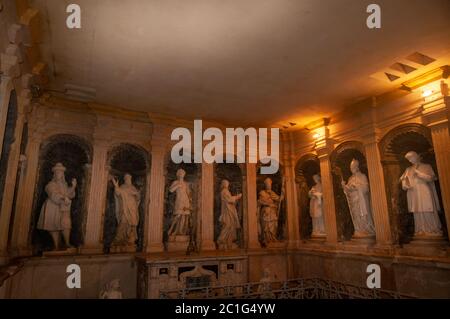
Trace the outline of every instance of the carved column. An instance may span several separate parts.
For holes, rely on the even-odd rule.
[[[201,250],[215,250],[216,248],[214,241],[214,164],[211,164],[203,162],[201,165],[202,169],[201,190],[201,242],[200,244]]]
[[[288,248],[297,248],[299,243],[299,238],[300,234],[299,231],[298,204],[296,188],[295,179],[295,170],[293,161],[290,156],[292,152],[290,144],[289,144],[289,148],[290,152],[285,156],[284,163],[284,170],[286,197],[285,199],[287,215],[288,243]],[[289,135],[289,139],[285,140],[285,144],[286,143],[291,143],[290,137]]]
[[[327,243],[332,244],[337,243],[338,239],[337,225],[335,207],[332,172],[331,170],[330,155],[333,145],[331,140],[326,137],[316,142],[316,150],[319,159],[323,191],[323,205],[325,228],[327,236],[326,239]]]
[[[256,177],[256,164],[246,162],[246,178],[247,200],[246,204],[247,206],[248,221],[247,238],[248,238],[247,247],[250,249],[256,249],[261,247],[258,238],[258,225],[259,221],[257,217],[257,200]]]
[[[385,188],[385,184],[382,164],[381,163],[381,158],[378,146],[378,139],[376,133],[374,133],[366,137],[364,145],[366,155],[370,186],[371,204],[375,228],[377,245],[388,245],[392,243],[392,238],[387,199]]]
[[[0,159],[2,154],[2,148],[4,137],[5,131],[8,112],[11,93],[13,89],[13,83],[12,78],[4,76],[0,77]]]
[[[166,149],[164,144],[152,143],[151,157],[152,159],[150,183],[150,187],[148,188],[149,194],[148,198],[150,199],[149,204],[148,215],[147,222],[148,222],[146,238],[146,246],[145,248],[146,252],[161,252],[164,250],[163,241],[163,229],[164,207],[164,196],[165,178],[164,174],[165,168],[165,157]]]
[[[0,210],[0,264],[2,264],[2,259],[6,262],[7,253],[7,249],[11,212],[13,204],[16,181],[19,164],[20,153],[20,149],[22,138],[23,128],[25,120],[25,112],[27,109],[30,101],[31,95],[29,90],[23,89],[18,99],[18,112],[14,135],[14,141],[11,145],[8,162],[8,167],[6,173],[4,189],[3,194],[0,194],[2,198]]]
[[[446,105],[444,99],[447,97],[442,97],[424,104],[422,113],[425,123],[431,130],[433,146],[435,154],[439,181],[441,191],[443,206],[445,213],[447,228],[450,228],[450,141],[448,121],[446,114]]]
[[[105,209],[106,193],[108,180],[108,170],[106,166],[109,141],[102,139],[95,139],[93,145],[93,156],[92,161],[90,186],[88,196],[86,230],[83,247],[82,247],[81,252],[86,254],[97,253],[102,253],[103,249],[103,229],[104,225],[103,221],[103,217],[105,213]]]
[[[12,245],[13,253],[20,256],[31,255],[31,248],[29,245],[29,234],[31,222],[31,218],[33,207],[33,202],[36,189],[35,188],[38,169],[39,153],[39,149],[42,139],[41,133],[35,133],[29,135],[26,151],[27,164],[26,164],[24,181],[19,189],[17,197],[17,204],[15,214],[15,218],[12,241]]]

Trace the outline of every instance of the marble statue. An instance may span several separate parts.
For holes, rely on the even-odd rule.
[[[71,203],[76,194],[75,190],[77,185],[77,181],[74,177],[72,180],[72,185],[69,187],[65,179],[65,173],[66,168],[61,163],[57,163],[52,169],[53,177],[51,181],[46,185],[45,190],[48,196],[42,207],[37,225],[37,229],[45,230],[49,232],[53,240],[56,250],[58,250],[60,246],[60,236],[62,234],[67,247],[71,247],[70,242],[70,235],[72,226],[71,221]]]
[[[412,165],[406,169],[400,178],[402,189],[407,192],[408,211],[414,215],[415,236],[442,236],[442,228],[438,213],[440,210],[440,206],[434,182],[437,179],[431,165],[422,163],[419,155],[415,151],[410,151],[404,156]]]
[[[347,183],[344,181],[341,182],[346,197],[355,231],[353,237],[367,237],[374,236],[375,232],[370,203],[370,196],[369,183],[366,175],[361,172],[359,166],[359,160],[353,159],[350,165],[350,169],[352,174]]]
[[[316,237],[325,236],[325,232],[323,212],[323,198],[321,178],[320,175],[315,174],[313,177],[315,184],[309,191],[310,203],[310,215],[312,219],[312,227],[313,225],[312,233],[312,237]]]
[[[105,285],[101,292],[100,291],[99,299],[122,299],[122,294],[120,285],[120,281],[119,279],[115,279]]]
[[[272,242],[277,242],[278,222],[281,201],[283,200],[283,195],[279,195],[275,193],[272,189],[272,181],[269,177],[264,180],[265,189],[260,191],[258,201],[259,211],[260,225],[261,223],[260,236],[264,245]]]
[[[176,193],[175,202],[174,206],[173,217],[168,233],[169,236],[188,236],[190,232],[189,226],[189,221],[192,209],[192,198],[189,184],[184,180],[186,173],[183,169],[178,169],[176,175],[177,179],[171,184],[169,190],[172,193]]]
[[[127,246],[131,246],[135,245],[137,238],[137,228],[139,221],[139,213],[140,193],[136,187],[132,183],[132,176],[127,173],[124,176],[124,183],[119,186],[119,181],[115,178],[111,179],[114,186],[115,214],[118,226],[114,240],[114,244],[120,246],[124,245]]]
[[[221,181],[221,214],[219,218],[219,222],[221,225],[221,231],[219,236],[217,240],[218,245],[220,249],[230,249],[234,247],[237,239],[237,231],[240,227],[240,223],[237,211],[236,206],[237,201],[242,198],[242,194],[232,196],[229,189],[229,181],[225,179]]]

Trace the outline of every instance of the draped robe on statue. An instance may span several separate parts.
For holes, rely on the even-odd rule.
[[[278,221],[278,204],[280,200],[280,196],[271,190],[261,190],[259,196],[258,203],[260,207],[260,215],[261,221],[262,241],[265,243],[274,242],[278,241],[277,237]]]
[[[58,181],[52,180],[46,185],[45,190],[48,196],[41,209],[40,216],[38,221],[37,228],[48,231],[60,231],[66,229],[71,229],[71,218],[70,214],[71,206],[71,201],[75,196],[75,187],[69,187],[65,181]]]
[[[134,245],[137,239],[137,226],[139,222],[139,214],[140,192],[132,185],[122,184],[121,186],[115,188],[115,212],[118,225],[116,235],[114,241],[116,245]]]
[[[219,245],[226,245],[229,249],[232,243],[236,241],[237,237],[237,231],[240,227],[239,219],[236,208],[236,201],[241,197],[237,196],[232,196],[230,192],[227,188],[223,188],[221,192],[221,214],[219,220],[222,226],[220,234],[217,241]]]
[[[321,184],[315,184],[311,189],[308,194],[310,198],[310,214],[312,221],[313,226],[312,235],[321,235],[325,234],[324,222],[323,217],[323,204],[322,206],[323,201],[322,186]]]
[[[415,234],[421,234],[442,235],[441,225],[438,214],[440,207],[438,198],[434,182],[436,178],[433,168],[428,164],[420,163],[415,166],[408,167],[403,174],[400,179],[402,183],[402,188],[407,191],[408,211],[414,214]]]
[[[361,235],[375,235],[375,230],[372,217],[370,202],[369,183],[366,175],[360,172],[356,172],[350,177],[347,184],[344,188],[344,192],[347,198],[348,204],[354,227],[356,236]]]

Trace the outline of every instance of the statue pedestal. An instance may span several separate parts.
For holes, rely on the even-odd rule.
[[[317,242],[324,242],[326,239],[326,234],[312,234],[310,240],[310,241]]]
[[[276,242],[271,242],[266,244],[266,248],[268,248],[281,249],[286,248],[286,242],[282,241],[278,241]]]
[[[445,240],[443,236],[415,236],[410,243],[403,245],[402,252],[409,255],[437,256],[444,257],[449,257],[449,243]]]
[[[167,244],[168,248],[168,251],[186,251],[189,244],[190,236],[188,235],[177,235],[173,236],[169,236],[169,240]]]
[[[224,251],[231,250],[235,250],[239,249],[239,248],[238,244],[234,243],[232,243],[231,247],[228,247],[224,244],[219,244],[218,247],[219,250],[226,250]]]
[[[43,252],[43,256],[45,257],[62,256],[73,255],[77,255],[78,253],[78,248],[74,247],[71,247],[63,250],[59,250],[47,251]]]
[[[113,246],[110,248],[110,252],[113,253],[132,253],[136,252],[136,246],[134,245],[129,245],[127,246]]]

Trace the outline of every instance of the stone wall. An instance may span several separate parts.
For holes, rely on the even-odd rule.
[[[99,297],[99,293],[107,283],[114,279],[120,279],[121,288],[124,298],[136,298],[136,277],[137,271],[134,256],[126,255],[117,255],[111,256],[103,255],[86,257],[76,256],[41,258],[31,258],[24,261],[24,267],[16,275],[12,277],[7,298],[29,298],[72,299],[85,298],[94,299]],[[66,271],[67,266],[71,264],[78,264],[81,269],[81,289],[67,289],[66,280],[69,274]]]

